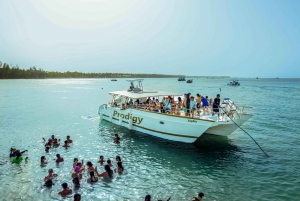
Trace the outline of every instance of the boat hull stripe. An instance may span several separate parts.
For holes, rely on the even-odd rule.
[[[136,124],[132,124],[132,125],[149,131],[156,132],[162,134],[173,136],[180,137],[188,138],[192,138],[196,139],[199,137],[194,136],[184,135],[176,134],[165,132],[155,130],[143,127]],[[112,119],[119,121],[119,119],[114,117]],[[103,114],[103,116],[108,117],[110,116]],[[121,122],[128,124],[128,122],[124,121]]]
[[[197,139],[198,137],[195,136],[183,135],[176,134],[165,132],[155,130],[146,128],[141,126],[139,126],[135,124],[132,125],[146,130],[159,133],[172,136],[180,137],[189,138],[193,138]]]

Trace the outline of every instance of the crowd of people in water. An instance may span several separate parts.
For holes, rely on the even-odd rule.
[[[139,99],[134,100],[130,99],[126,104],[124,102],[121,106],[120,105],[121,109],[126,109],[130,107],[134,108],[143,109],[148,111],[164,113],[172,115],[180,115],[184,114],[184,116],[190,117],[194,118],[195,116],[206,115],[218,113],[219,115],[220,101],[220,94],[217,94],[216,98],[212,99],[207,96],[202,96],[198,93],[195,97],[190,94],[192,93],[186,93],[183,98],[179,97],[178,96],[176,101],[175,98],[171,96],[163,97],[161,101],[154,97],[149,97],[143,102]],[[114,107],[120,107],[115,101],[113,104]]]
[[[74,158],[72,166],[73,173],[70,176],[70,184],[72,180],[74,190],[78,190],[81,186],[81,182],[83,182],[83,176],[84,172],[87,172],[88,177],[86,181],[88,183],[93,183],[98,181],[98,178],[102,177],[104,179],[112,179],[114,174],[122,174],[124,170],[121,158],[118,154],[115,158],[116,167],[114,170],[112,169],[113,163],[111,159],[105,160],[104,156],[100,155],[98,163],[105,168],[103,171],[98,170],[97,166],[95,166],[90,160],[86,164],[86,168],[84,165],[84,160],[79,160],[79,158]],[[56,148],[60,146],[60,139],[58,139],[53,135],[47,140],[43,138],[45,145],[45,152],[48,153],[51,148]],[[56,174],[52,168],[48,168],[48,174],[44,178],[45,182],[43,186],[50,188],[54,185],[53,179],[60,176]],[[11,163],[20,163],[23,159],[22,154],[28,151],[27,150],[21,151],[19,149],[11,148],[10,153],[10,157],[14,157]],[[65,182],[61,184],[62,190],[58,194],[62,196],[66,196],[71,195],[73,191],[68,183]],[[73,142],[68,135],[62,146],[67,149]],[[40,167],[46,167],[48,163],[46,157],[47,156],[41,156]],[[64,162],[64,158],[60,154],[56,154],[56,164]],[[198,195],[193,198],[193,201],[200,201],[204,195],[203,193],[199,193]],[[81,201],[81,195],[75,192],[74,197],[74,201]],[[119,144],[120,142],[120,138],[118,134],[115,134],[114,143]],[[145,201],[151,201],[151,195],[146,195]],[[172,198],[171,197],[166,200],[168,201]],[[24,159],[27,160],[28,156]]]

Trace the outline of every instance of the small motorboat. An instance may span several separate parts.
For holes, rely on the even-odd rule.
[[[239,86],[240,84],[238,80],[232,80],[234,81],[230,81],[228,84],[228,85],[233,86]]]
[[[187,83],[193,83],[193,79],[189,79],[191,80],[187,80]]]
[[[180,77],[179,76],[178,81],[186,81],[185,78],[186,77]]]
[[[117,79],[111,79],[111,81],[117,81]]]

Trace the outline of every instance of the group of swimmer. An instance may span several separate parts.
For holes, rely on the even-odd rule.
[[[105,179],[109,179],[113,178],[114,173],[122,174],[124,170],[122,163],[121,157],[117,155],[115,159],[117,167],[113,170],[110,168],[113,166],[112,161],[108,158],[106,161],[103,155],[100,155],[98,163],[102,166],[104,166],[104,172],[99,172],[97,167],[90,161],[86,162],[87,169],[84,165],[84,159],[79,162],[79,158],[74,158],[72,167],[73,171],[71,175],[73,185],[75,190],[81,187],[80,182],[83,178],[83,172],[87,171],[89,178],[85,181],[88,183],[92,183],[97,182],[99,177],[101,177]],[[45,152],[49,153],[50,148],[56,148],[60,146],[60,139],[56,139],[53,134],[47,142],[44,137],[43,139],[45,142]],[[21,154],[26,152],[28,150],[22,151],[11,147],[10,153],[10,157],[16,157],[12,161],[12,163],[20,163],[23,159]],[[48,187],[52,187],[53,184],[54,186],[53,179],[59,175],[55,173],[51,167],[48,171],[48,175],[44,177],[45,181],[44,186]],[[62,186],[62,190],[57,194],[64,196],[71,195],[74,191],[69,187],[68,183],[64,182],[61,186]],[[70,147],[73,142],[68,135],[62,147],[66,148]],[[48,163],[45,156],[41,156],[41,167],[47,166]],[[59,155],[61,154],[56,154],[57,158],[55,162],[58,164],[64,162],[64,158]],[[204,195],[203,193],[199,193],[198,195],[193,198],[193,201],[200,201]],[[74,196],[74,201],[81,201],[81,195],[77,193]],[[114,143],[120,143],[120,138],[118,134],[115,134]],[[151,201],[151,197],[152,196],[148,195],[145,197],[145,201]],[[168,198],[167,201],[168,201],[172,198]],[[25,158],[27,161],[28,157]]]
[[[219,112],[220,102],[220,97],[219,93],[214,100],[212,98],[208,98],[208,96],[202,96],[198,93],[195,98],[191,93],[185,93],[183,99],[179,96],[176,101],[172,96],[163,97],[160,103],[159,99],[148,97],[146,101],[142,102],[139,98],[134,101],[130,99],[127,104],[122,104],[120,109],[126,109],[130,107],[142,109],[149,111],[155,112],[166,113],[172,115],[176,115],[180,116],[183,109],[184,113],[184,116],[190,117],[194,118],[196,116],[200,116],[201,112],[203,115],[207,114],[207,115],[211,113],[213,115]],[[115,102],[112,106],[119,107]]]
[[[83,159],[80,162],[78,158],[74,158],[72,167],[73,171],[71,175],[72,181],[75,189],[80,188],[80,182],[83,178],[83,172],[86,170],[89,176],[90,177],[86,180],[88,184],[89,183],[97,182],[99,177],[103,177],[105,179],[111,179],[114,172],[119,174],[123,173],[124,169],[121,158],[120,156],[116,156],[116,163],[117,167],[113,170],[110,168],[113,166],[112,162],[109,158],[105,161],[104,156],[100,155],[98,163],[102,166],[104,166],[104,171],[102,172],[98,171],[97,167],[94,167],[93,163],[89,160],[86,164],[87,168],[85,168]],[[49,153],[50,148],[54,147],[56,148],[60,146],[60,139],[56,139],[53,134],[47,142],[44,137],[43,139],[45,142],[45,153]],[[44,186],[50,187],[54,184],[52,180],[59,175],[54,173],[53,169],[49,169],[48,174],[45,178],[45,182]],[[62,183],[62,191],[58,192],[59,195],[64,196],[72,194],[72,190],[67,183]],[[66,148],[70,147],[73,142],[68,135],[62,147]],[[45,166],[48,164],[45,156],[41,156],[41,166]],[[64,162],[64,158],[59,155],[61,154],[56,154],[57,160],[56,158],[56,163]],[[120,143],[120,138],[118,134],[115,134],[114,143]],[[77,201],[81,199],[81,194],[75,194],[73,199]]]
[[[201,201],[204,196],[204,195],[201,191],[197,196],[193,197],[193,200],[191,201]],[[146,195],[144,201],[151,201],[151,195],[147,194],[149,195]],[[165,201],[170,201],[171,197],[170,197]],[[163,200],[159,200],[157,201],[161,201]]]

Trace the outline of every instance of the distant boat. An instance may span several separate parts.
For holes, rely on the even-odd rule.
[[[111,81],[117,81],[117,79],[111,79]]]
[[[185,78],[186,77],[180,77],[179,76],[178,81],[186,81]]]
[[[239,86],[240,84],[238,80],[232,80],[234,81],[230,81],[227,85],[234,86]]]
[[[258,78],[259,77],[255,78],[258,79]]]
[[[193,83],[193,79],[190,79],[189,81],[188,79],[186,83]]]

